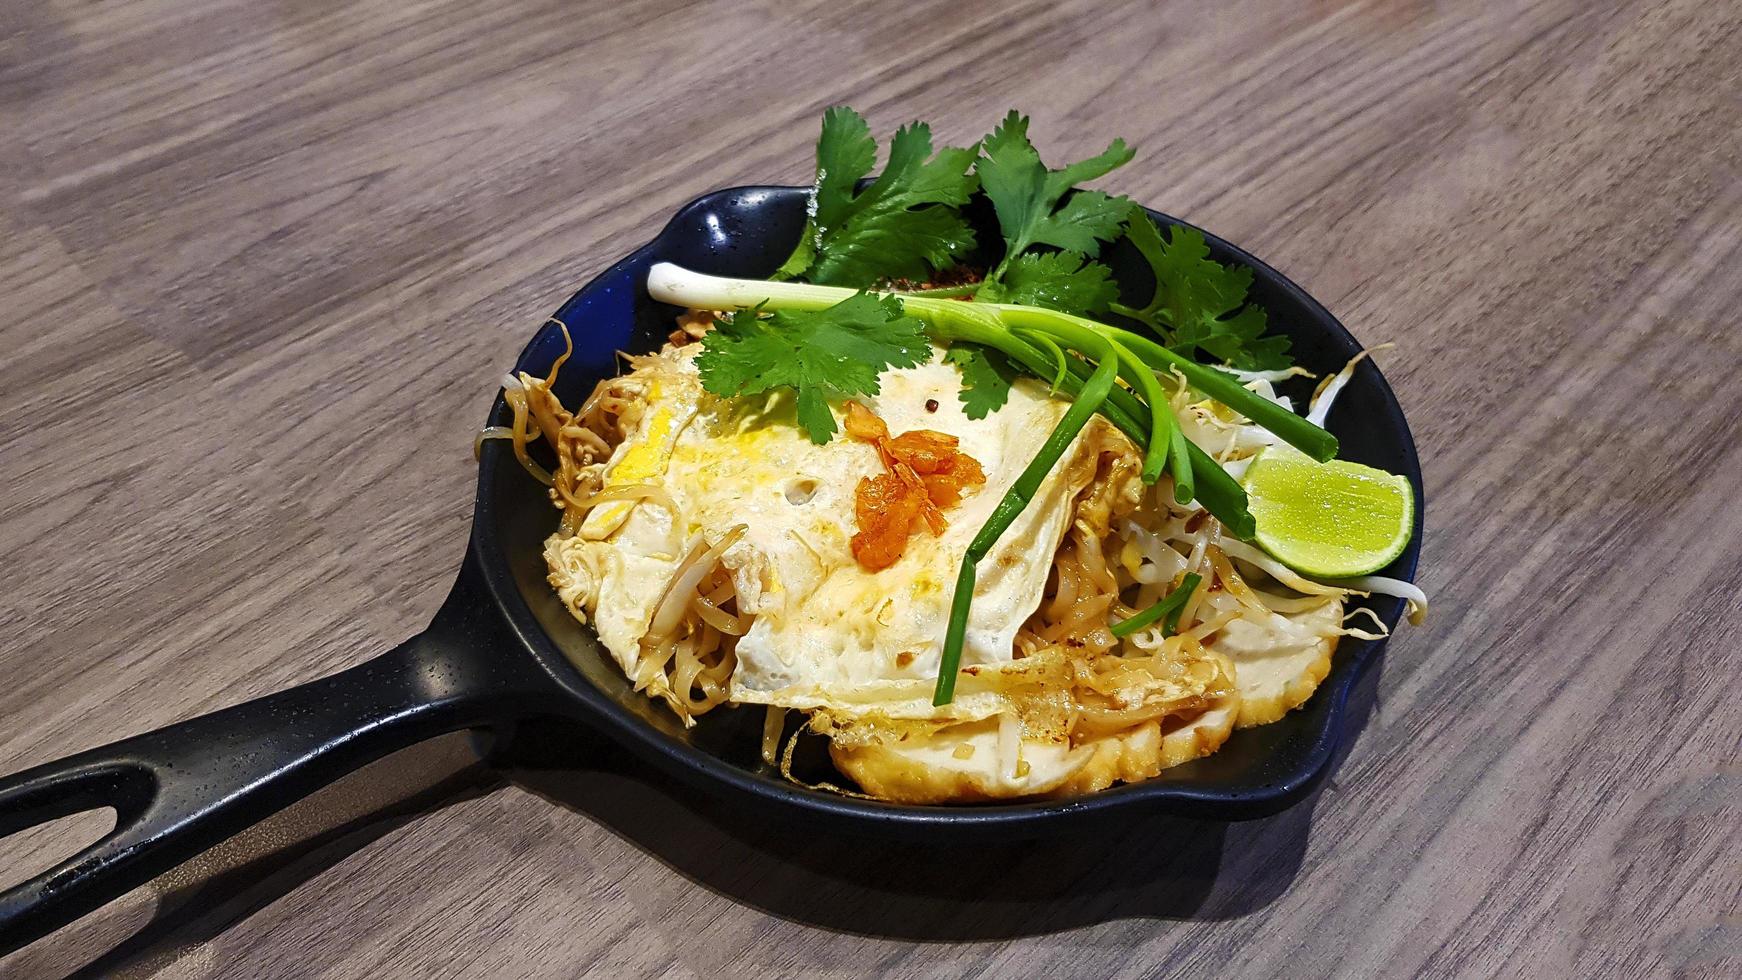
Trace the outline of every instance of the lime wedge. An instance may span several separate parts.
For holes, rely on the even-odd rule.
[[[1303,574],[1332,578],[1360,576],[1378,571],[1402,553],[1412,534],[1415,501],[1412,487],[1405,477],[1340,459],[1321,464],[1287,446],[1266,449],[1249,465],[1241,481],[1256,523],[1256,543],[1280,561]]]

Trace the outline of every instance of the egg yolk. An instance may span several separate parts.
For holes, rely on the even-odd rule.
[[[653,413],[643,442],[628,449],[611,471],[605,485],[605,489],[654,480],[664,473],[669,462],[678,433],[673,411],[661,404]],[[581,535],[592,540],[601,540],[610,536],[622,525],[635,505],[636,501],[615,501],[603,505],[589,512],[582,524]],[[662,395],[662,387],[656,379],[649,386],[648,399],[652,403]]]

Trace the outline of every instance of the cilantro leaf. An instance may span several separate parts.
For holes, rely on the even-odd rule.
[[[821,254],[806,276],[813,282],[864,287],[895,279],[924,280],[931,270],[955,265],[955,257],[973,246],[972,231],[958,214],[939,208],[910,211],[881,208],[858,213],[833,242],[825,236]]]
[[[958,396],[969,419],[979,420],[1003,407],[1007,400],[1010,388],[1018,373],[1000,351],[966,343],[955,343],[943,355],[946,362],[956,365],[962,374],[963,384]]]
[[[931,348],[920,321],[906,315],[896,297],[860,293],[820,311],[779,311],[765,317],[759,309],[738,311],[718,322],[702,339],[702,352],[695,358],[704,390],[722,397],[741,397],[783,388],[795,392],[798,424],[815,444],[826,444],[838,429],[828,401],[880,392],[879,375],[888,367],[915,367],[930,359]]]
[[[1029,119],[1012,110],[982,145],[984,153],[975,167],[982,187],[993,205],[1006,245],[1006,257],[991,278],[996,279],[1013,260],[1033,244],[1051,245],[1089,257],[1097,255],[1103,242],[1115,239],[1131,208],[1130,200],[1096,191],[1077,192],[1060,206],[1060,201],[1075,184],[1100,177],[1129,161],[1135,154],[1119,139],[1097,156],[1051,171],[1045,166],[1027,134]]]
[[[1165,239],[1159,227],[1145,214],[1133,214],[1126,235],[1151,267],[1157,284],[1150,302],[1139,310],[1115,304],[1112,309],[1152,327],[1170,348],[1188,356],[1198,349],[1239,370],[1267,370],[1283,368],[1290,365],[1288,337],[1264,335],[1268,318],[1261,306],[1243,305],[1252,280],[1250,268],[1219,263],[1211,259],[1203,234],[1186,226],[1173,226]]]
[[[1082,191],[1074,195],[1052,215],[1042,219],[1035,237],[1037,243],[1054,245],[1090,257],[1098,253],[1102,241],[1116,238],[1130,211],[1129,199],[1111,196],[1099,191]]]
[[[968,201],[979,180],[971,171],[978,149],[945,147],[934,154],[929,126],[918,122],[899,128],[890,142],[888,159],[881,175],[862,191],[855,189],[876,163],[876,143],[863,116],[844,106],[826,110],[817,149],[817,174],[812,193],[812,213],[797,248],[776,274],[776,278],[804,277],[818,283],[864,287],[892,278],[924,279],[931,269],[947,267],[974,244],[972,229],[956,209]]]
[[[851,108],[839,105],[825,111],[817,147],[817,164],[814,192],[815,209],[813,218],[820,227],[835,227],[843,223],[851,207],[857,182],[869,173],[875,164],[877,147],[866,120]]]
[[[1118,288],[1106,266],[1069,252],[1027,253],[1017,256],[1006,269],[1001,281],[990,282],[975,295],[978,300],[1037,306],[1092,317],[1105,312],[1117,297]]]
[[[1047,192],[1057,198],[1078,184],[1104,176],[1133,159],[1136,154],[1120,139],[1116,137],[1102,153],[1088,159],[1067,165],[1060,169],[1049,173],[1047,180]],[[1025,135],[1027,120],[1022,119],[1022,127]],[[1016,114],[1013,110],[1007,117],[1006,123]]]

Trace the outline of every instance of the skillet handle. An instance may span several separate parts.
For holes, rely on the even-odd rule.
[[[469,554],[460,581],[428,630],[373,660],[312,682],[43,765],[0,779],[0,837],[94,807],[115,807],[117,827],[97,843],[45,872],[0,893],[0,955],[4,955],[88,913],[361,766],[399,749],[447,732],[502,723],[552,710],[558,687],[511,639],[493,606],[476,600],[474,558]]]

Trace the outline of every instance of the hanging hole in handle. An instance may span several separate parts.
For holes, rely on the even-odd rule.
[[[115,830],[120,819],[117,807],[98,805],[52,819],[0,839],[0,890],[5,890],[26,881],[87,849]]]
[[[0,891],[10,889],[68,861],[84,855],[137,820],[159,792],[156,775],[147,765],[127,758],[87,762],[63,761],[0,780]]]

